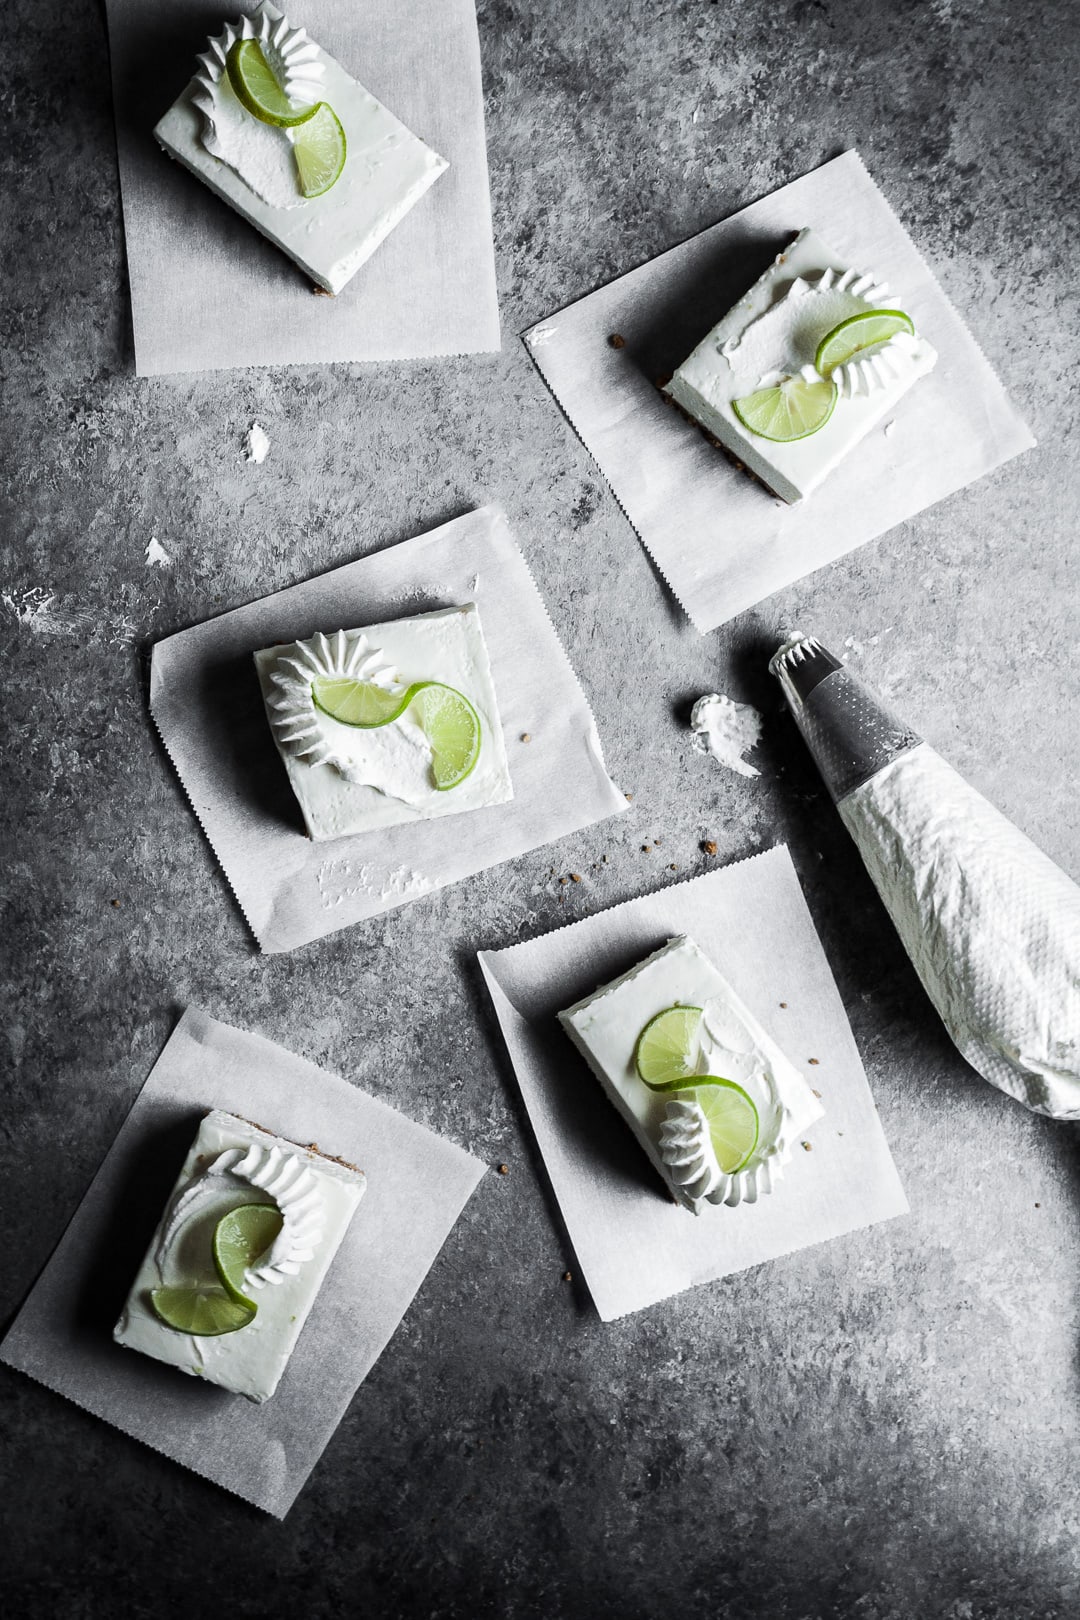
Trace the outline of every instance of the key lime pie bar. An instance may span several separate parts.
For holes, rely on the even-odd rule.
[[[366,1186],[363,1173],[309,1147],[300,1147],[228,1113],[213,1111],[204,1117],[114,1331],[116,1342],[260,1403],[274,1393]]]
[[[895,407],[916,381],[934,368],[938,356],[883,282],[844,263],[811,229],[803,229],[743,298],[703,340],[678,369],[664,391],[777,495],[792,504],[809,495],[856,444]]]
[[[698,1215],[706,1203],[736,1205],[772,1192],[795,1143],[824,1112],[807,1083],[693,941],[686,936],[674,938],[634,968],[559,1015],[560,1021],[679,1204]]]
[[[292,259],[325,291],[337,294],[448,166],[272,4],[263,3],[209,42],[194,79],[153,131],[160,145]]]
[[[327,840],[402,823],[505,803],[514,797],[487,651],[475,603],[369,626],[257,651],[255,659],[273,735],[312,840]]]

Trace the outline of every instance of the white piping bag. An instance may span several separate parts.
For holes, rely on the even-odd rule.
[[[924,986],[960,1053],[984,1078],[1034,1111],[1059,1119],[1080,1119],[1080,888],[914,732],[893,717],[876,696],[812,637],[792,635],[769,661],[797,724]]]

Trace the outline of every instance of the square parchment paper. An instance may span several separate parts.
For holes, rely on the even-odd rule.
[[[256,1034],[243,1033],[189,1008],[167,1043],[72,1221],[0,1348],[0,1358],[149,1446],[280,1518],[286,1514],[327,1444],[352,1397],[399,1324],[486,1167],[480,1161],[352,1086]],[[112,1329],[202,1116],[214,1107],[238,1114],[299,1143],[312,1142],[366,1171],[367,1187],[275,1395],[260,1406],[113,1343]]]
[[[250,0],[106,0],[137,375],[265,365],[396,359],[499,349],[499,330],[475,0],[295,0],[282,10],[451,165],[336,298],[315,296],[304,272],[156,145],[152,128],[188,84],[208,38],[251,6]]]
[[[603,1321],[611,1320],[690,1288],[908,1211],[845,1013],[785,846],[622,905],[534,940],[479,955],[482,968],[550,1179],[580,1267]],[[697,1217],[675,1205],[642,1150],[557,1022],[556,1014],[634,965],[671,937],[689,933],[822,1097],[826,1114],[806,1132],[812,1151],[797,1148],[775,1192],[753,1206],[709,1207]]]
[[[524,335],[532,357],[647,549],[697,629],[706,633],[773,593],[874,538],[997,467],[1035,442],[980,350],[855,152],[849,152],[540,323]],[[812,226],[845,262],[881,277],[939,353],[938,366],[899,402],[893,417],[871,432],[807,501],[789,507],[735,467],[661,396],[655,380],[669,376],[802,226]],[[612,334],[622,335],[626,347],[611,348]]]
[[[606,772],[593,716],[502,512],[486,507],[407,541],[168,638],[153,649],[151,712],[200,822],[263,951],[286,951],[568,834],[628,807]],[[353,628],[468,601],[478,603],[507,749],[515,798],[501,805],[316,843],[309,839],[271,736],[251,654],[260,648],[342,628]]]

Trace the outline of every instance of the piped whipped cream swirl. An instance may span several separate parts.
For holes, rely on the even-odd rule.
[[[312,766],[330,766],[351,784],[367,786],[408,803],[421,804],[431,798],[431,745],[423,729],[407,711],[397,719],[372,729],[349,727],[324,714],[313,701],[313,682],[320,678],[350,678],[371,684],[389,693],[404,693],[406,685],[362,632],[340,630],[328,636],[320,632],[306,641],[298,642],[279,657],[270,680],[267,707],[270,724],[281,746]]]
[[[759,1116],[759,1140],[747,1165],[733,1174],[725,1173],[718,1162],[707,1117],[689,1079],[686,1093],[678,1093],[668,1102],[660,1132],[660,1154],[684,1203],[692,1209],[702,1201],[733,1206],[753,1202],[772,1191],[792,1153],[791,1114],[771,1063],[736,1008],[719,996],[705,1003],[699,1025],[695,1074],[713,1074],[738,1083],[751,1096]]]
[[[829,268],[815,278],[796,276],[776,301],[740,333],[724,342],[720,351],[740,377],[745,376],[748,390],[769,387],[789,376],[811,373],[819,342],[839,324],[857,314],[890,306],[889,285],[870,274],[851,269],[839,272]],[[904,376],[919,348],[918,339],[905,331],[835,367],[831,374],[842,399],[871,394]]]
[[[306,201],[298,186],[289,130],[263,123],[249,111],[235,94],[227,70],[228,53],[238,39],[256,39],[282,91],[298,108],[312,106],[322,99],[325,67],[317,47],[303,28],[293,28],[284,16],[273,18],[264,6],[254,13],[226,26],[221,35],[210,39],[198,62],[192,104],[203,116],[202,144],[213,155],[225,163],[269,206],[288,208],[303,206]]]
[[[205,1217],[219,1218],[238,1203],[253,1202],[248,1189],[254,1188],[276,1204],[282,1216],[282,1227],[265,1258],[245,1273],[245,1284],[256,1289],[281,1283],[298,1273],[302,1265],[314,1258],[325,1236],[325,1208],[318,1179],[307,1160],[276,1145],[252,1144],[249,1148],[229,1148],[213,1158],[199,1177],[180,1192],[164,1222],[154,1258],[163,1279],[193,1222]]]

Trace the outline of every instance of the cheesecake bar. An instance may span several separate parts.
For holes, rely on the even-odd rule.
[[[673,938],[639,964],[559,1014],[559,1020],[676,1201],[697,1215],[707,1203],[748,1204],[774,1188],[794,1142],[824,1111],[806,1081],[692,939],[682,936]],[[660,1037],[651,1053],[647,1032],[651,1029]]]
[[[936,350],[917,331],[900,298],[873,275],[849,266],[812,229],[803,229],[733,309],[712,329],[674,373],[664,392],[780,498],[792,504],[808,496],[878,423],[893,412],[909,389],[936,366]]]
[[[194,78],[153,130],[159,144],[297,264],[322,290],[336,295],[449,165],[267,0],[209,41]]]
[[[364,1173],[311,1147],[299,1146],[229,1113],[213,1110],[202,1121],[113,1333],[116,1342],[259,1403],[273,1396],[365,1189]]]
[[[254,654],[270,726],[312,840],[329,840],[399,824],[503,804],[514,797],[491,669],[477,605],[467,604],[264,649]]]

